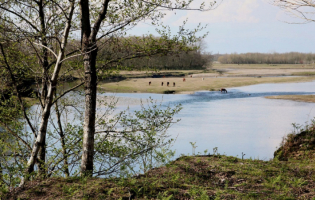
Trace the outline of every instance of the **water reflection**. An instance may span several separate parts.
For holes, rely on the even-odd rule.
[[[177,140],[173,147],[177,152],[178,155],[192,153],[192,149],[189,142],[196,142],[197,147],[196,152],[202,152],[207,149],[211,152],[214,147],[218,147],[218,153],[241,157],[242,152],[246,153],[245,158],[250,158],[269,159],[273,157],[273,153],[284,135],[292,131],[292,123],[298,123],[303,124],[311,119],[315,116],[315,104],[282,100],[273,100],[263,98],[270,95],[314,94],[315,82],[307,83],[266,84],[232,88],[228,89],[228,93],[224,94],[219,92],[200,91],[190,95],[186,94],[173,95],[147,94],[137,94],[133,93],[115,94],[118,97],[145,99],[152,97],[153,99],[162,100],[164,104],[174,104],[181,103],[184,108],[177,117],[181,118],[181,122],[171,127],[169,131],[173,137],[177,137]],[[133,105],[130,110],[137,110],[138,106]],[[120,105],[120,110],[124,107]]]

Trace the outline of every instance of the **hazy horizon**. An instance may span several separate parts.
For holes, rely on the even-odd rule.
[[[313,35],[315,31],[315,23],[297,24],[303,21],[288,15],[281,9],[268,3],[268,0],[223,0],[219,6],[214,10],[205,12],[191,11],[167,11],[167,16],[163,19],[164,23],[170,26],[174,34],[185,19],[189,19],[186,27],[193,28],[197,26],[199,22],[203,25],[208,24],[207,29],[201,33],[210,32],[204,40],[206,44],[205,51],[215,54],[259,52],[257,53],[271,53],[275,52],[280,53],[293,52],[310,53],[315,52],[313,47],[315,43],[315,39]],[[139,35],[149,33],[155,34],[155,27],[146,23],[142,23],[137,27],[127,33],[133,35]]]

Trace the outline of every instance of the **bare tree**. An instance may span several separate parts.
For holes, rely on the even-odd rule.
[[[272,0],[270,3],[273,5],[280,7],[282,9],[288,14],[294,17],[298,18],[302,20],[302,23],[306,23],[313,22],[315,21],[315,1],[313,0]]]

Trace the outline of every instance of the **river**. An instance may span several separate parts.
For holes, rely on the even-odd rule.
[[[242,153],[245,154],[244,158],[252,158],[266,160],[273,158],[273,154],[276,149],[285,135],[293,131],[292,123],[304,124],[315,117],[315,104],[285,100],[266,99],[265,96],[299,94],[303,95],[310,94],[315,94],[315,82],[308,82],[304,83],[263,84],[233,88],[228,88],[228,93],[224,94],[216,91],[200,91],[193,94],[170,94],[166,95],[159,94],[137,93],[119,93],[115,94],[109,93],[105,95],[113,95],[127,99],[133,102],[140,99],[146,99],[150,97],[159,101],[163,100],[163,105],[182,103],[183,109],[176,117],[182,120],[170,128],[169,132],[173,137],[177,139],[172,148],[176,150],[177,157],[183,154],[192,154],[192,147],[189,142],[196,142],[196,153],[201,151],[202,155],[206,149],[213,154],[213,148],[217,147],[218,153],[228,155],[241,157]],[[118,104],[118,109],[121,110],[125,108],[129,101],[124,100],[123,103]],[[135,110],[139,108],[139,105],[130,102],[130,109]]]

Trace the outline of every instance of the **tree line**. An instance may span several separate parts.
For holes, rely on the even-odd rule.
[[[167,45],[169,47],[165,49],[160,49],[160,54],[152,54],[150,53],[146,56],[142,56],[131,59],[121,59],[120,61],[111,63],[109,66],[113,68],[117,67],[117,63],[122,69],[141,70],[181,70],[204,69],[207,67],[211,66],[212,59],[212,55],[209,53],[202,53],[196,43],[191,46],[186,46],[173,44],[172,50],[170,52],[170,47],[166,40],[150,35],[143,37],[138,37],[134,36],[117,38],[109,44],[107,42],[107,48],[100,49],[99,54],[97,59],[99,63],[111,59],[118,57],[121,58],[126,57],[129,55],[135,55],[139,54],[139,49],[143,49],[150,48],[153,46]],[[118,46],[123,46],[124,48],[118,51],[116,50]],[[154,44],[147,45],[154,40]]]
[[[221,55],[222,56],[218,57],[218,61],[223,64],[314,64],[315,60],[315,54],[311,53],[310,53],[288,52],[290,53],[249,53],[237,54],[237,53]]]
[[[1,132],[0,149],[0,187],[7,190],[18,185],[22,188],[27,181],[36,178],[45,178],[53,176],[81,176],[85,177],[121,175],[136,171],[135,164],[140,163],[144,172],[153,167],[154,162],[163,163],[171,152],[166,150],[171,141],[165,131],[175,122],[173,116],[181,110],[180,106],[163,108],[151,99],[148,103],[148,108],[142,106],[140,110],[131,114],[126,111],[114,113],[115,100],[97,98],[97,89],[98,73],[106,71],[110,74],[115,66],[134,59],[147,58],[154,56],[176,55],[176,52],[193,52],[198,50],[193,44],[205,36],[196,36],[203,27],[190,30],[185,28],[184,23],[177,35],[171,35],[167,28],[159,22],[165,14],[160,8],[190,10],[192,1],[172,1],[158,0],[153,2],[138,0],[112,1],[66,0],[59,1],[41,0],[3,1],[0,6],[0,54],[1,90],[7,90],[11,93],[8,98],[2,99],[0,107],[0,126],[5,130]],[[159,37],[150,36],[129,38],[120,40],[130,28],[136,27],[138,23],[148,19],[152,24],[162,28],[157,29]],[[30,75],[36,79],[34,96],[38,104],[32,109],[27,109],[21,85]],[[81,79],[70,87],[64,87],[61,77],[71,73],[79,68]],[[203,4],[193,10],[205,11],[213,9],[217,4],[212,1],[209,5]],[[75,92],[80,86],[84,86],[84,92]],[[80,39],[76,38],[80,31]]]

